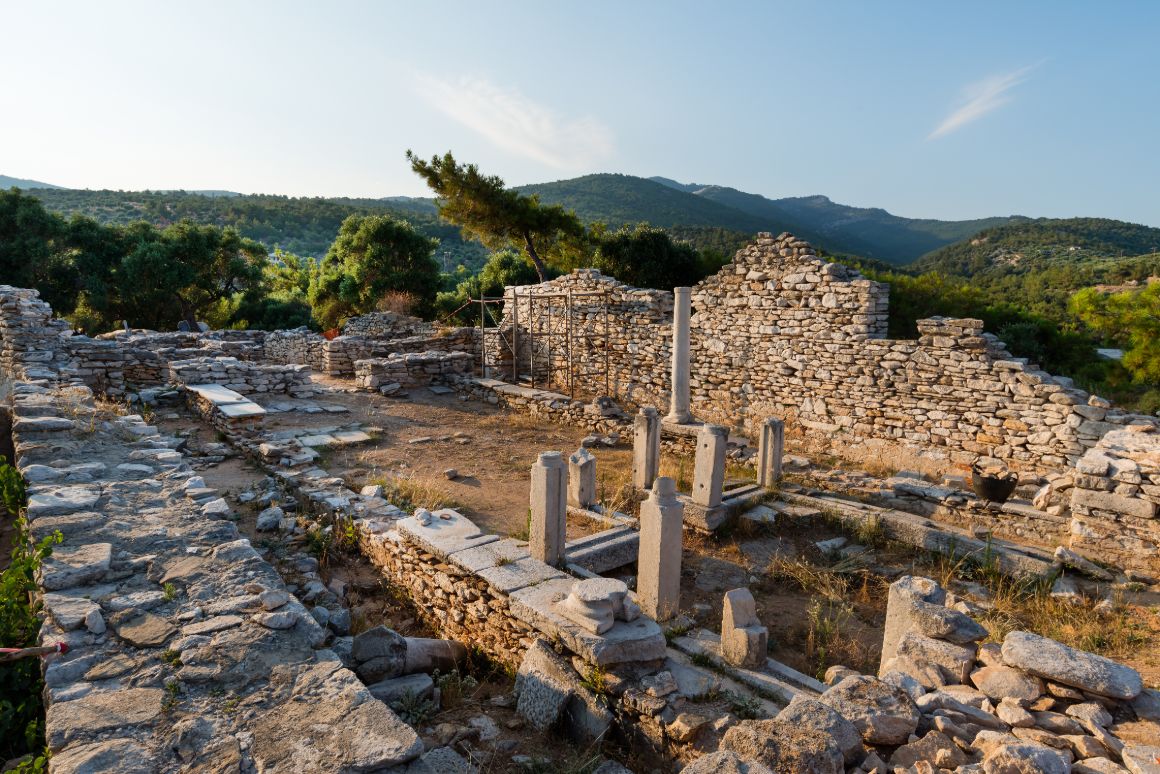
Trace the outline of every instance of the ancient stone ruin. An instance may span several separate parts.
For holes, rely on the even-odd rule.
[[[568,739],[591,758],[587,771],[782,772],[1154,772],[1160,770],[1160,695],[1136,669],[1023,629],[984,627],[985,606],[928,578],[905,574],[889,582],[877,670],[833,666],[814,677],[773,658],[773,624],[745,583],[725,585],[697,626],[686,594],[701,542],[745,528],[775,535],[783,520],[829,518],[877,528],[910,550],[987,559],[988,569],[1012,578],[1074,578],[1147,587],[1160,572],[1160,435],[1155,418],[1127,414],[1010,355],[974,320],[924,320],[917,342],[885,339],[887,288],[819,258],[805,241],[763,234],[713,277],[690,289],[640,291],[586,269],[531,288],[509,288],[500,329],[444,329],[389,313],[355,319],[333,340],[305,331],[133,332],[97,339],[74,335],[32,291],[0,286],[0,367],[15,464],[28,484],[27,518],[32,537],[62,536],[37,579],[44,616],[39,642],[69,648],[44,660],[47,738],[53,772],[224,771],[447,772],[553,770],[517,748],[486,711],[471,719],[469,733],[442,732],[428,720],[471,664],[487,660],[514,672],[514,684],[488,704],[523,739]],[[491,534],[460,508],[416,506],[382,484],[358,486],[328,466],[327,450],[372,443],[384,429],[340,423],[343,408],[326,401],[340,388],[382,411],[407,394],[450,395],[590,431],[578,451],[539,449],[522,482],[527,524],[524,534]],[[376,620],[357,620],[317,559],[286,547],[339,536],[422,618],[425,635],[405,635]],[[920,458],[945,476],[936,484],[908,471],[811,488],[786,479],[805,452],[822,449]],[[958,469],[983,459],[1043,482],[1031,500],[997,503],[973,495]],[[193,421],[215,433],[210,456],[146,420],[154,406],[183,406]],[[268,476],[264,492],[232,493],[207,484],[212,466],[232,453]],[[601,487],[601,449],[632,446],[624,504],[613,508]],[[278,415],[335,417],[336,426],[268,427]],[[586,327],[585,335],[542,350],[555,325]],[[689,462],[684,477],[662,469],[666,454]],[[257,506],[253,525],[238,519],[237,509],[249,499]],[[577,378],[595,387],[573,398]]]

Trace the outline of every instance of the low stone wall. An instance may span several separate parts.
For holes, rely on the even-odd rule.
[[[218,384],[241,394],[268,393],[287,393],[296,397],[309,397],[315,393],[310,380],[310,367],[303,365],[259,365],[229,357],[203,358],[175,361],[168,363],[167,382],[178,385]]]
[[[267,362],[282,364],[300,364],[309,365],[314,371],[322,371],[324,367],[323,347],[324,337],[305,328],[299,328],[293,330],[277,331],[267,334],[264,344],[264,358]]]
[[[451,377],[468,374],[472,367],[472,356],[462,352],[430,352],[392,355],[386,358],[374,358],[356,361],[354,367],[356,383],[364,389],[389,393],[398,389],[427,385],[434,381],[444,381]]]
[[[1142,570],[1160,578],[1160,434],[1143,427],[1134,427],[1108,433],[1077,462],[1070,496],[1071,518],[1071,548],[1092,558]]]
[[[373,312],[350,318],[342,326],[343,336],[358,336],[376,339],[392,339],[432,334],[433,324],[412,316],[399,314],[394,312]]]
[[[625,432],[631,425],[631,420],[625,417],[615,406],[605,409],[595,402],[589,403],[579,400],[573,400],[562,394],[510,384],[499,380],[464,377],[455,380],[454,385],[458,393],[463,396],[497,405],[535,417],[583,428],[595,433]]]
[[[357,361],[375,358],[384,358],[394,354],[425,352],[429,350],[466,352],[475,355],[478,351],[475,328],[467,327],[443,330],[434,335],[414,336],[396,339],[374,339],[361,336],[341,336],[323,342],[322,359],[322,372],[332,376],[352,376],[355,372],[354,365]]]

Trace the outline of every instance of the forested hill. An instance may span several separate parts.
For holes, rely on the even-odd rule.
[[[33,189],[28,192],[40,199],[47,209],[69,216],[76,214],[92,217],[100,223],[123,225],[140,219],[161,227],[186,219],[202,224],[236,227],[243,236],[260,241],[271,249],[276,247],[299,255],[321,257],[333,242],[344,219],[351,214],[389,214],[408,220],[423,233],[441,240],[435,256],[452,267],[461,263],[476,270],[486,259],[486,250],[476,242],[463,242],[458,228],[440,221],[430,200],[399,198],[390,200],[305,198],[268,195],[208,195],[190,192],[137,192],[58,189]]]
[[[975,277],[990,274],[1024,273],[1041,270],[1052,264],[1077,266],[1094,261],[1105,262],[1109,259],[1144,255],[1160,251],[1160,229],[1110,219],[1075,218],[1028,220],[984,230],[965,240],[932,252],[922,257],[908,268],[918,272],[936,271],[948,275]]]

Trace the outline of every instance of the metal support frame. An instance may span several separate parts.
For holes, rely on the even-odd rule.
[[[512,383],[517,384],[521,381],[519,372],[520,362],[518,347],[521,316],[520,303],[526,300],[528,307],[525,325],[528,339],[528,359],[530,386],[536,388],[536,366],[538,358],[546,358],[547,365],[545,389],[550,389],[557,383],[552,358],[553,342],[557,353],[564,351],[567,363],[564,384],[559,386],[566,388],[570,397],[576,399],[578,378],[588,373],[579,373],[576,360],[580,341],[599,341],[603,349],[605,395],[611,395],[611,339],[612,327],[608,291],[568,291],[538,293],[530,289],[524,294],[514,287],[510,295],[499,298],[487,298],[483,293],[479,299],[471,299],[469,303],[480,303],[480,374],[488,379],[490,372],[486,340],[489,318],[500,345],[508,347],[512,354]],[[587,325],[575,326],[574,319],[576,299],[599,297],[602,307],[602,324],[599,331],[590,319]],[[508,339],[490,307],[507,303],[510,297],[512,308],[511,340]],[[553,330],[553,301],[563,299],[563,331]],[[542,321],[535,313],[537,303],[546,304]],[[543,342],[544,354],[538,353],[536,347],[537,331]],[[558,310],[555,316],[558,324],[561,318]]]

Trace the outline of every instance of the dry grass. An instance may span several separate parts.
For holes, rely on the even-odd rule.
[[[1044,578],[1015,578],[1001,573],[993,556],[988,550],[984,555],[959,558],[940,556],[934,559],[933,574],[944,588],[952,588],[955,580],[966,580],[982,584],[990,595],[986,608],[977,618],[989,631],[991,641],[1001,642],[1009,631],[1023,630],[1032,632],[1080,649],[1113,658],[1129,658],[1152,638],[1149,620],[1155,618],[1155,613],[1137,606],[1126,605],[1121,596],[1114,597],[1111,606],[1090,598],[1072,599],[1051,596],[1051,589],[1056,576]]]
[[[383,498],[406,512],[421,508],[434,511],[443,508],[459,508],[460,504],[442,487],[429,479],[410,474],[371,479],[368,483],[381,485],[383,489]]]

